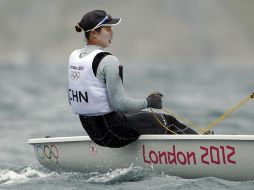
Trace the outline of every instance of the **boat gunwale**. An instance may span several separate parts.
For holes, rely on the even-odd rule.
[[[147,141],[148,140],[238,140],[242,141],[249,140],[253,140],[254,142],[254,135],[141,135],[138,141],[143,140]],[[59,143],[70,142],[74,142],[91,141],[91,139],[87,136],[72,136],[70,137],[58,137],[40,138],[36,138],[30,139],[28,140],[28,144],[34,145],[32,144],[49,143]]]

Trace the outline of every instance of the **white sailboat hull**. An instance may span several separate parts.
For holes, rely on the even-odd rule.
[[[136,142],[121,148],[109,148],[99,146],[92,142],[88,136],[47,138],[29,139],[28,143],[33,145],[36,156],[39,162],[45,167],[52,170],[89,172],[93,171],[104,172],[119,168],[127,168],[131,166],[139,166],[145,168],[152,168],[154,171],[185,178],[215,177],[232,180],[245,180],[254,179],[254,135],[142,135]]]

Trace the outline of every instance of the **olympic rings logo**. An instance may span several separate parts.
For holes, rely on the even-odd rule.
[[[59,153],[56,145],[52,144],[53,145],[43,145],[45,146],[38,145],[36,150],[37,152],[37,154],[40,159],[48,161],[49,163],[58,164]]]
[[[77,81],[80,77],[80,72],[76,71],[70,71],[70,76],[71,80],[73,80]]]

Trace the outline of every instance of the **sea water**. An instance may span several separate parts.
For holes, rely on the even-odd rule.
[[[82,135],[86,135],[79,122],[78,117],[71,113],[68,103],[66,86],[67,72],[67,64],[11,63],[0,63],[0,82],[1,86],[0,111],[0,189],[14,189],[23,190],[35,189],[40,190],[59,189],[63,190],[86,189],[193,189],[254,189],[254,181],[246,181],[236,182],[209,177],[194,179],[183,179],[179,177],[161,174],[141,167],[131,166],[127,168],[120,168],[104,173],[91,172],[77,173],[59,173],[50,171],[40,166],[35,157],[32,146],[27,144],[27,139],[48,136],[54,137]],[[163,102],[164,108],[178,115],[194,122],[200,127],[205,127],[234,105],[254,91],[253,71],[254,65],[209,64],[203,63],[198,64],[156,63],[148,64],[135,63],[124,65],[124,82],[127,94],[132,97],[141,98],[146,97],[150,92],[158,91],[163,94]],[[254,134],[254,120],[253,101],[249,101],[227,119],[212,129],[218,134]]]

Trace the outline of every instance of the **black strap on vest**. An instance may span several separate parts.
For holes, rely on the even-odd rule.
[[[92,67],[94,75],[96,76],[98,67],[101,61],[104,57],[108,55],[113,55],[111,53],[105,52],[101,52],[97,54],[94,58],[93,62],[92,63]]]
[[[98,67],[101,61],[104,57],[108,55],[112,55],[111,53],[107,52],[101,52],[97,54],[94,58],[93,63],[92,61],[92,66],[93,72],[95,76],[95,78],[97,73]],[[123,83],[123,66],[121,65],[119,65],[119,74],[122,81]]]
[[[122,81],[123,84],[123,66],[121,65],[119,65],[119,75]]]

